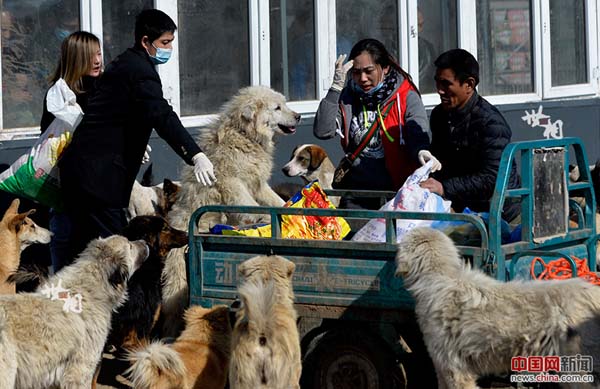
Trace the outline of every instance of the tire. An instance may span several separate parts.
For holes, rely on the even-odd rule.
[[[404,388],[405,380],[403,369],[397,365],[394,357],[381,342],[356,331],[348,331],[334,330],[316,338],[304,357],[303,371],[301,381],[301,388],[306,389],[375,389]]]

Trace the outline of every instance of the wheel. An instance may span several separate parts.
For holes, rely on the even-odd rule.
[[[319,388],[328,389],[372,389],[405,388],[404,371],[396,365],[394,356],[379,342],[356,331],[347,331],[335,330],[315,339],[305,356],[301,383],[303,389]]]

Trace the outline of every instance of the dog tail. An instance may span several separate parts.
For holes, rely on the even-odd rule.
[[[20,267],[13,273],[9,275],[6,281],[7,283],[19,285],[29,282],[33,282],[37,285],[40,285],[44,283],[48,280],[48,275],[39,265],[35,265],[30,268]]]
[[[134,388],[143,389],[147,389],[163,387],[184,387],[184,382],[186,374],[186,369],[184,364],[179,355],[175,350],[161,342],[153,342],[151,343],[142,345],[140,348],[128,351],[126,358],[131,364],[131,367],[124,373],[132,383]]]
[[[238,291],[244,307],[248,321],[254,323],[258,328],[263,329],[267,327],[267,321],[272,317],[271,312],[277,302],[275,286],[273,281],[266,283],[255,283],[249,282],[244,284],[239,287]]]

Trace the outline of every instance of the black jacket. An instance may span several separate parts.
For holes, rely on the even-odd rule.
[[[95,92],[89,96],[88,105],[81,123],[75,132],[72,141],[59,162],[61,185],[69,207],[81,206],[83,201],[86,207],[97,207],[116,208],[127,207],[133,183],[139,170],[144,152],[153,128],[187,164],[192,164],[192,157],[201,150],[181,123],[177,115],[163,97],[160,78],[145,49],[130,48],[113,60],[98,81]]]
[[[430,123],[432,134],[431,152],[442,163],[443,169],[433,176],[442,183],[445,197],[450,200],[455,211],[460,212],[466,207],[477,212],[489,212],[491,198],[494,190],[502,153],[507,144],[511,141],[512,131],[499,111],[476,92],[462,109],[447,112],[440,106],[435,107],[431,114]],[[506,201],[502,218],[510,222],[519,212],[519,206],[512,201]],[[509,180],[509,188],[514,188],[520,183],[516,168],[513,164]]]

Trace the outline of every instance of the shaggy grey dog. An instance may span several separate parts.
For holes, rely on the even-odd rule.
[[[126,300],[126,281],[148,256],[148,248],[143,241],[130,242],[124,237],[116,235],[105,239],[93,240],[74,263],[53,276],[35,293],[26,293],[8,296],[0,296],[0,388],[46,388],[58,385],[62,388],[84,388],[89,389],[110,327],[112,312]]]
[[[406,234],[398,246],[396,276],[404,277],[404,285],[415,297],[417,318],[426,346],[435,366],[439,388],[476,389],[476,378],[485,375],[497,375],[511,372],[511,358],[517,356],[534,356],[561,355],[560,343],[566,338],[568,327],[575,327],[600,311],[600,288],[579,279],[560,281],[500,282],[465,264],[452,241],[440,231],[427,228],[417,228]]]

